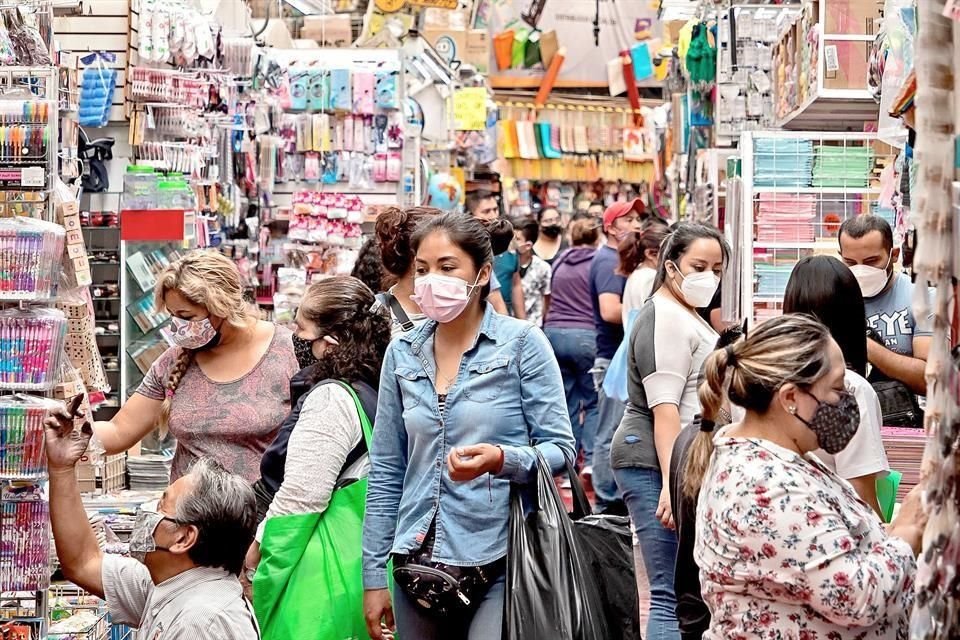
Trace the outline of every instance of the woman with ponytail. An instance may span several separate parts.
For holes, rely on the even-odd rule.
[[[818,448],[833,454],[844,449],[856,433],[860,419],[856,398],[845,388],[845,356],[827,329],[810,316],[790,314],[761,323],[746,339],[710,354],[705,365],[705,378],[699,393],[703,412],[698,436],[689,450],[682,489],[688,497],[699,494],[694,557],[700,568],[703,595],[712,619],[704,639],[846,638],[897,639],[908,635],[918,552],[927,517],[921,506],[921,486],[908,494],[896,519],[886,528],[850,486],[811,454]],[[713,431],[725,399],[745,409],[745,417],[716,435]]]
[[[660,246],[669,233],[668,223],[658,217],[652,216],[643,221],[640,232],[631,232],[618,246],[619,261],[618,272],[627,278],[623,296],[622,311],[624,327],[628,327],[631,313],[641,307],[651,295],[658,268]]]
[[[159,426],[163,433],[169,432],[178,440],[171,473],[171,483],[186,473],[196,458],[212,457],[227,470],[254,482],[258,476],[260,459],[290,407],[288,384],[298,369],[290,330],[257,319],[245,298],[241,277],[233,261],[215,251],[194,251],[167,267],[159,276],[155,290],[155,306],[171,314],[174,345],[153,364],[137,390],[110,421],[95,422],[95,434],[109,455],[126,451]]]
[[[304,640],[364,636],[366,627],[362,612],[361,551],[361,525],[365,494],[363,486],[351,489],[349,494],[340,491],[366,476],[369,468],[369,426],[375,419],[381,365],[390,337],[390,315],[367,286],[351,276],[333,276],[308,287],[297,314],[294,338],[299,364],[303,367],[292,383],[294,407],[261,461],[261,478],[255,485],[260,521],[255,540],[246,557],[244,579],[253,584],[254,604],[265,640],[279,640],[294,637]],[[316,550],[330,544],[323,534],[332,533],[339,537],[337,559],[316,556]],[[338,570],[324,573],[317,567],[337,563]],[[344,520],[344,513],[353,516],[352,525]],[[343,617],[343,611],[352,611],[355,615]]]
[[[677,539],[669,492],[669,472],[674,441],[683,426],[691,422],[700,409],[697,397],[697,385],[703,362],[714,348],[718,335],[696,312],[710,303],[730,254],[726,243],[715,227],[683,222],[665,240],[659,254],[659,267],[649,301],[637,312],[629,338],[627,378],[628,404],[623,418],[613,438],[611,460],[615,476],[634,525],[650,585],[650,618],[644,637],[659,640],[679,640],[674,579]]]

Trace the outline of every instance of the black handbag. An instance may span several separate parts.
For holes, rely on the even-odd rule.
[[[877,394],[881,408],[884,426],[919,428],[923,426],[923,412],[920,408],[915,394],[903,383],[895,380],[884,380],[870,383]]]
[[[422,549],[409,554],[397,554],[393,556],[393,576],[396,583],[424,613],[436,618],[444,618],[467,614],[478,606],[493,584],[505,570],[506,560],[502,559],[482,566],[459,567],[431,560],[433,543],[432,532]]]

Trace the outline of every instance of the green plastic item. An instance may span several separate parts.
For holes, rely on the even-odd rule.
[[[305,514],[274,517],[267,521],[261,545],[261,560],[253,580],[254,608],[261,630],[261,640],[341,640],[345,638],[369,640],[363,610],[363,597],[361,540],[368,479],[363,478],[333,492],[329,505],[323,513]],[[371,426],[354,391],[346,383],[341,383],[354,399],[368,448],[372,438]]]
[[[515,33],[511,59],[511,68],[516,69],[523,69],[526,56],[526,49],[530,33],[530,29],[518,28]]]
[[[884,522],[889,523],[892,519],[898,490],[902,477],[902,473],[895,470],[890,470],[887,475],[877,480],[876,485],[878,501],[880,506]]]

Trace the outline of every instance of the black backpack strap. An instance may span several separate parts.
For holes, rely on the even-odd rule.
[[[405,332],[413,330],[415,326],[395,296],[388,292],[383,292],[376,295],[377,300],[389,307],[393,315]]]

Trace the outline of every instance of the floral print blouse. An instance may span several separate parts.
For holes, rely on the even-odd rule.
[[[697,514],[695,558],[700,568],[703,595],[713,620],[704,640],[800,640],[907,639],[916,565],[913,551],[905,540],[887,536],[883,525],[866,504],[860,501],[850,485],[836,476],[811,455],[803,456],[764,440],[720,436],[701,491]]]

